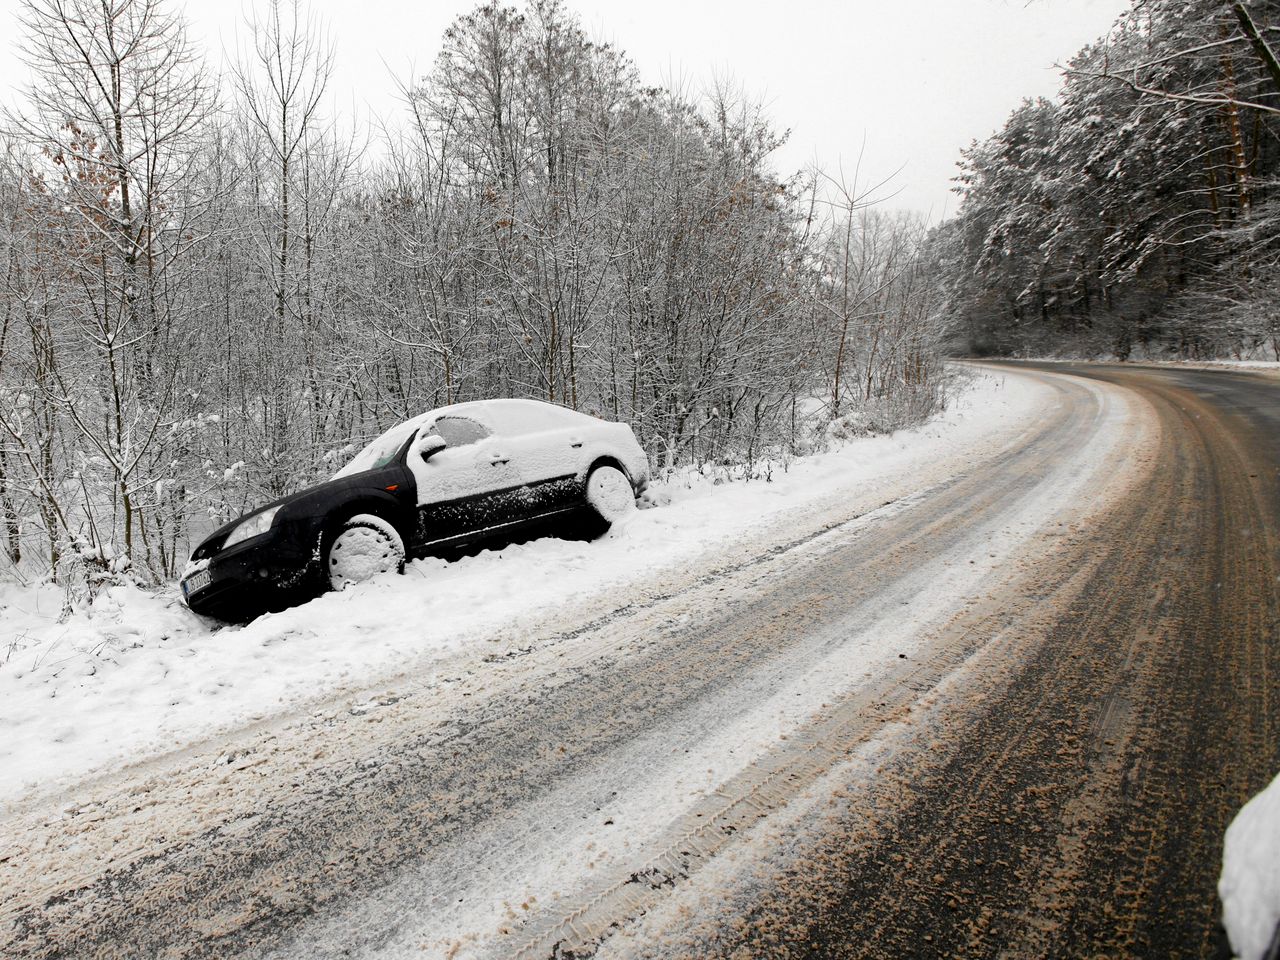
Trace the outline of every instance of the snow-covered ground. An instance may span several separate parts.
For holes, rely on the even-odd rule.
[[[1227,830],[1224,843],[1223,867],[1219,883],[1219,894],[1223,904],[1223,922],[1235,955],[1243,960],[1262,960],[1280,936],[1280,774],[1267,788],[1251,799],[1241,810]]]
[[[1167,361],[1171,365],[1199,364],[1208,367],[1220,367],[1236,369],[1247,369],[1280,370],[1280,361],[1262,360],[1229,360],[1195,361]]]
[[[1205,360],[1171,360],[1167,359],[1134,357],[1124,363],[1128,366],[1151,366],[1190,369],[1224,369],[1266,372],[1280,374],[1280,361],[1248,359],[1239,360],[1229,359]],[[1113,358],[1098,360],[1084,356],[1079,358],[1055,356],[1056,357],[1022,357],[1017,359],[1037,363],[1060,363],[1065,364],[1094,362],[1111,363],[1121,363]]]
[[[1215,369],[1241,371],[1276,376],[1280,376],[1280,362],[1274,361],[1252,360],[1213,360],[1209,361],[1139,361],[1145,365],[1155,365],[1163,367],[1189,369],[1202,369],[1211,370]]]
[[[450,563],[431,559],[411,563],[404,577],[393,575],[239,627],[219,627],[188,612],[173,588],[156,594],[129,587],[112,587],[91,608],[59,622],[62,595],[55,587],[0,587],[0,769],[0,804],[105,767],[171,750],[323,696],[363,687],[411,667],[421,677],[462,655],[480,669],[493,640],[518,638],[530,622],[588,598],[625,599],[630,587],[662,570],[691,566],[770,524],[784,524],[833,499],[863,497],[894,478],[944,479],[937,471],[962,469],[971,453],[1012,444],[1056,395],[1050,388],[1015,374],[976,377],[943,415],[918,429],[858,440],[774,470],[770,479],[723,484],[693,473],[654,483],[650,496],[658,505],[632,515],[600,541],[590,543],[543,539]]]

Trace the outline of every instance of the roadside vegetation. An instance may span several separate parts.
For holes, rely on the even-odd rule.
[[[169,0],[23,0],[20,41],[32,82],[0,125],[0,578],[58,579],[75,599],[110,581],[161,582],[181,568],[194,537],[251,507],[330,476],[354,450],[392,424],[441,404],[494,396],[538,397],[632,425],[658,469],[755,461],[803,452],[831,434],[890,429],[924,419],[944,402],[939,301],[920,219],[878,211],[865,184],[816,170],[779,174],[769,160],[783,136],[756,102],[728,85],[701,91],[646,86],[623,51],[589,41],[573,12],[555,0],[537,0],[519,9],[488,3],[453,22],[429,71],[400,81],[405,111],[371,132],[330,108],[335,46],[302,4],[281,0],[256,6],[227,65],[214,65],[189,41],[179,5]]]
[[[956,217],[941,228],[937,241],[960,348],[976,354],[1066,355],[1198,359],[1280,359],[1280,65],[1275,50],[1280,37],[1280,4],[1261,0],[1136,0],[1107,36],[1071,57],[1059,101],[1025,101],[994,136],[965,150],[958,182],[963,200]]]

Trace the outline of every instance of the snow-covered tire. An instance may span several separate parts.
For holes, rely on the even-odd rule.
[[[586,501],[595,514],[604,522],[612,525],[636,510],[635,493],[627,476],[618,468],[607,465],[601,465],[594,468],[588,476],[586,482]]]
[[[405,548],[402,538],[391,524],[379,517],[369,514],[359,514],[350,518],[337,528],[329,541],[324,558],[327,583],[331,590],[340,591],[352,584],[362,582],[389,571],[403,572],[405,560]]]

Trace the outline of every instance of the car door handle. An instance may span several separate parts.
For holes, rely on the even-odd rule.
[[[577,437],[570,437],[569,440],[570,446],[573,448],[581,448],[583,445],[583,441]]]
[[[511,457],[495,452],[490,455],[490,461],[491,465],[497,465],[509,463],[510,458]]]

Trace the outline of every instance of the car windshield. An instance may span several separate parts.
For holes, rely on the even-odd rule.
[[[422,418],[416,418],[392,428],[367,445],[350,461],[334,475],[333,479],[337,479],[384,466],[391,462],[403,446],[420,425]]]

